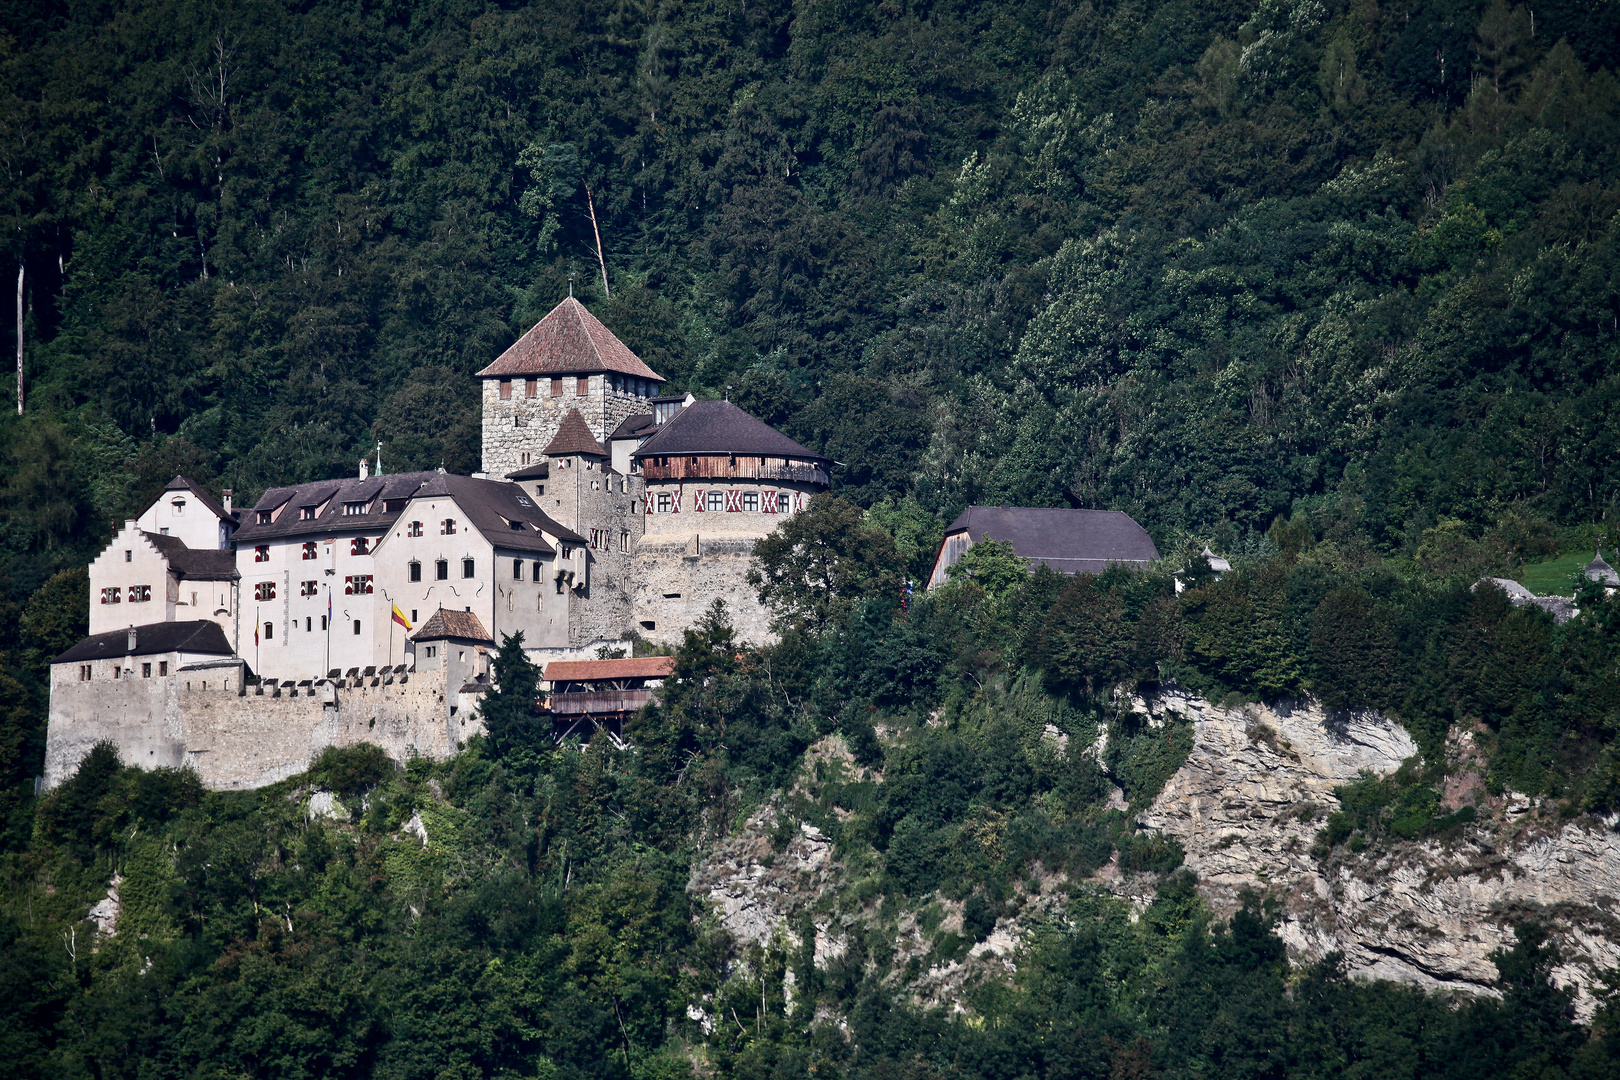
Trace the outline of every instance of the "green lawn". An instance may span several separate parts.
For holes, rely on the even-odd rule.
[[[1573,595],[1573,589],[1569,579],[1573,573],[1582,569],[1593,557],[1591,551],[1560,555],[1553,559],[1524,565],[1520,579],[1525,587],[1537,595]]]

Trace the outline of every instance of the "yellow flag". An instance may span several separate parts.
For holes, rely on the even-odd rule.
[[[412,629],[411,624],[397,605],[392,605],[392,615],[393,621],[398,622],[408,631]]]

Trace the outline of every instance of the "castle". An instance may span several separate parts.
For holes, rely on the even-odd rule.
[[[630,636],[671,644],[717,599],[725,600],[741,639],[767,639],[768,618],[745,579],[755,542],[829,486],[829,461],[729,403],[659,395],[665,381],[570,296],[476,376],[482,383],[482,471],[466,477],[439,471],[373,475],[364,460],[353,477],[268,489],[251,508],[236,509],[179,476],[138,519],[126,521],[89,569],[90,636],[52,662],[46,783],[60,783],[96,741],[112,740],[128,764],[194,767],[212,787],[255,787],[301,771],[320,747],[364,740],[380,743],[397,757],[444,756],[477,727],[476,697],[488,688],[489,650],[518,630],[536,662],[587,657]]]

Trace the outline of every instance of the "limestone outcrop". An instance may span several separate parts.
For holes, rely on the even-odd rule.
[[[1559,824],[1551,807],[1536,807],[1523,795],[1481,800],[1481,822],[1452,844],[1407,842],[1322,864],[1310,853],[1324,816],[1339,805],[1331,790],[1365,770],[1386,775],[1417,751],[1409,735],[1375,712],[1326,712],[1316,705],[1223,709],[1182,693],[1136,703],[1149,713],[1179,712],[1193,723],[1194,747],[1186,762],[1137,821],[1179,841],[1206,897],[1221,915],[1236,908],[1247,890],[1280,900],[1284,914],[1279,931],[1296,961],[1311,961],[1338,950],[1352,973],[1471,993],[1488,993],[1496,974],[1490,951],[1512,943],[1514,922],[1533,915],[1549,925],[1566,961],[1554,978],[1580,987],[1579,1008],[1589,1014],[1594,972],[1619,964],[1620,835],[1610,822],[1585,818]]]

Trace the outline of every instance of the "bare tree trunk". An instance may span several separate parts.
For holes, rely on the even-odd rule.
[[[23,415],[24,409],[24,306],[25,262],[20,259],[17,284],[16,319],[17,351],[17,411],[19,416]]]
[[[597,221],[594,211],[594,202],[588,184],[584,185],[588,201],[588,206],[593,226],[593,233],[595,237],[596,247],[604,288],[604,299],[610,299],[608,280]]]

